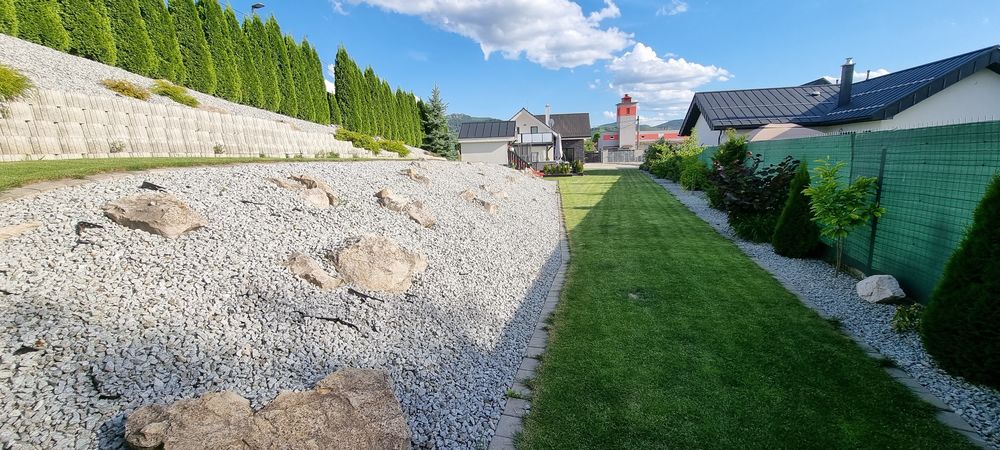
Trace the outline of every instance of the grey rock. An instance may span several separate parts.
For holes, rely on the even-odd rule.
[[[206,226],[207,222],[202,216],[172,194],[160,192],[149,192],[125,197],[107,204],[103,208],[105,215],[117,224],[130,228],[137,229],[169,238],[176,238],[187,232]]]
[[[906,295],[895,278],[890,275],[874,275],[866,278],[857,283],[856,288],[857,294],[863,299],[871,303],[878,303],[883,304],[892,303],[896,303],[906,298]]]

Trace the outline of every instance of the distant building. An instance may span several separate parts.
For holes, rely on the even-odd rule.
[[[1000,113],[1000,45],[986,48],[854,83],[854,62],[849,57],[842,67],[841,78],[836,85],[822,78],[799,86],[695,93],[680,131],[684,137],[696,130],[701,144],[716,145],[723,139],[724,130],[732,128],[754,140],[772,140],[832,133],[844,133],[915,128],[937,125],[998,120]]]
[[[544,115],[534,115],[525,108],[521,109],[508,121],[468,122],[461,124],[458,140],[461,148],[461,157],[462,161],[481,162],[504,165],[509,163],[509,152],[521,159],[538,167],[562,160],[570,161],[583,158],[585,140],[591,138],[589,113],[552,114],[547,104]]]
[[[661,139],[669,141],[678,141],[678,132],[666,130],[640,130],[638,111],[638,102],[633,101],[629,94],[625,94],[617,105],[617,118],[616,123],[618,131],[601,133],[597,146],[599,151],[634,150],[643,151],[651,144]]]

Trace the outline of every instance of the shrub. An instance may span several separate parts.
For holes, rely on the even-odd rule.
[[[670,156],[670,145],[662,138],[646,147],[643,156],[643,162],[640,166],[640,169],[650,171],[653,163],[658,160],[664,159]]]
[[[169,2],[168,10],[173,18],[181,54],[187,77],[185,85],[195,90],[208,94],[216,93],[217,81],[216,70],[206,39],[202,23],[192,0],[173,0]]]
[[[776,215],[765,213],[749,213],[751,214],[733,215],[729,215],[729,223],[736,235],[745,240],[758,243],[766,242],[770,241],[774,231],[777,220]]]
[[[838,171],[846,165],[842,161],[832,164],[830,159],[816,161],[823,164],[815,169],[818,179],[818,183],[813,183],[802,192],[811,199],[811,212],[821,231],[821,235],[835,241],[836,249],[836,269],[841,269],[844,240],[852,230],[883,214],[885,210],[870,200],[874,191],[876,181],[875,177],[860,177],[845,187],[838,180]]]
[[[183,84],[186,79],[186,72],[184,68],[173,20],[168,11],[165,3],[161,0],[139,0],[140,13],[146,25],[149,37],[151,41],[155,58],[153,70],[150,76],[157,78],[167,79],[176,84]]]
[[[22,96],[32,85],[29,79],[14,69],[0,64],[0,102],[6,102]]]
[[[14,0],[0,0],[0,33],[16,36],[18,33],[18,25],[16,9],[15,10]]]
[[[973,221],[964,238],[946,266],[942,277],[932,296],[924,315],[922,329],[923,341],[928,351],[945,370],[974,382],[1000,389],[1000,328],[997,323],[1000,316],[1000,253],[1000,193],[1000,176],[994,176],[974,214]]]
[[[101,81],[101,84],[107,88],[121,95],[141,100],[148,100],[150,96],[150,91],[127,80],[106,79]]]
[[[62,23],[59,12],[59,6],[56,0],[15,0],[15,5],[17,16],[17,23],[18,37],[45,46],[62,51],[68,50],[69,42],[69,36]]]
[[[566,162],[562,162],[557,164],[546,164],[543,168],[542,172],[546,175],[561,175],[570,174],[572,169],[570,164]]]
[[[778,164],[759,169],[763,161],[759,155],[752,157],[752,164],[734,163],[718,173],[715,184],[717,188],[725,193],[722,199],[729,214],[729,222],[739,237],[756,242],[769,242],[774,232],[774,226],[787,198],[789,186],[798,164],[797,160],[787,157]],[[764,229],[768,225],[772,228]]]
[[[379,145],[380,149],[398,154],[401,157],[405,157],[409,155],[410,151],[403,142],[399,141],[391,140],[380,140]]]
[[[147,76],[151,75],[156,67],[157,61],[152,42],[144,20],[143,20],[137,0],[104,0],[106,5],[111,28],[117,51],[117,66],[131,72]]]
[[[810,179],[807,164],[801,163],[791,181],[787,200],[775,227],[774,234],[771,241],[776,253],[783,256],[795,258],[802,258],[812,255],[819,243],[819,228],[813,220],[808,197],[802,191],[810,185]]]
[[[59,0],[60,5],[61,19],[69,37],[68,53],[112,65],[117,61],[115,42],[111,30],[106,8],[103,1],[79,0]]]
[[[728,193],[724,184],[726,178],[734,177],[734,172],[743,171],[747,152],[747,144],[746,137],[738,134],[730,128],[726,133],[727,138],[719,147],[717,151],[712,157],[712,165],[709,175],[709,180],[713,186],[708,191],[710,206],[717,209],[726,210],[725,199]]]
[[[198,100],[189,94],[186,88],[175,85],[166,80],[157,80],[151,90],[155,94],[167,97],[178,103],[193,107],[199,106]]]
[[[121,141],[112,141],[109,145],[109,152],[113,154],[122,153],[126,148],[125,142]]]
[[[377,141],[372,137],[362,133],[354,132],[343,128],[339,128],[336,133],[335,138],[339,140],[351,142],[355,147],[357,147],[365,149],[377,155],[381,152],[381,147]]]
[[[215,144],[213,147],[213,153],[216,155],[221,155],[225,153],[225,146],[222,144]]]
[[[708,180],[709,170],[706,164],[695,158],[693,162],[689,162],[685,164],[680,177],[680,185],[686,190],[704,190],[709,184]]]
[[[222,9],[217,0],[198,0],[197,6],[207,43],[216,73],[217,85],[214,94],[219,97],[236,102],[240,101],[242,93],[240,73],[236,62],[234,44]]]
[[[571,166],[572,164],[572,172],[578,174],[582,174],[584,171],[584,164],[582,160],[577,159],[577,160],[572,161]]]
[[[898,307],[895,312],[892,321],[892,327],[894,331],[899,332],[916,331],[920,330],[924,311],[924,307],[920,304],[913,304]]]

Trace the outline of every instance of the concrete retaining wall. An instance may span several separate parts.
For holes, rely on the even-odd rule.
[[[0,161],[118,157],[215,156],[221,150],[223,156],[314,157],[337,153],[343,158],[359,157],[372,158],[377,157],[367,150],[355,148],[351,143],[334,139],[332,126],[329,133],[304,132],[287,123],[197,109],[181,105],[161,105],[123,97],[89,96],[60,91],[35,89],[26,98],[0,106]],[[378,157],[395,158],[395,153],[383,152]]]

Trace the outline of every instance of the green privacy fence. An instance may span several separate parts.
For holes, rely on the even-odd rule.
[[[844,181],[861,176],[879,177],[881,182],[880,202],[886,209],[885,215],[867,227],[855,231],[848,237],[845,247],[845,261],[868,274],[883,273],[894,275],[911,296],[925,302],[932,292],[948,259],[960,241],[992,176],[1000,170],[1000,122],[984,122],[905,130],[885,131],[750,143],[749,151],[762,156],[765,164],[777,163],[788,154],[815,167],[817,160],[828,157],[848,163],[843,171]],[[712,147],[703,152],[702,159],[708,163],[716,148]]]

